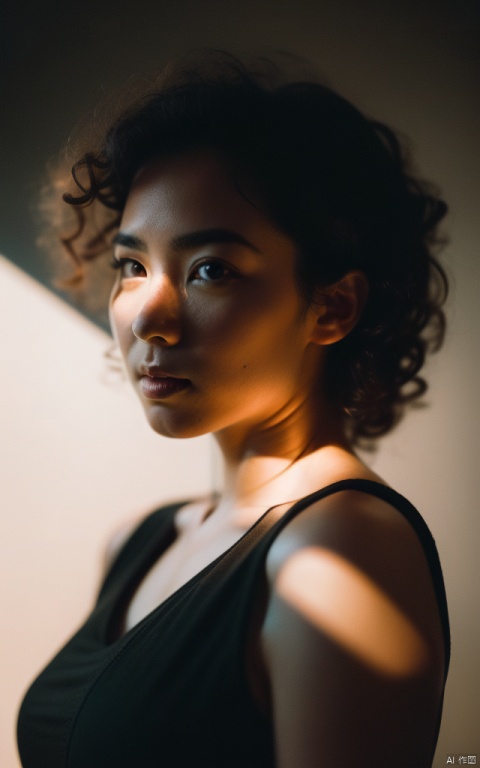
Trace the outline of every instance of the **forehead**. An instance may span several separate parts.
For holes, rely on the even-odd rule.
[[[241,183],[236,184],[235,174],[219,156],[210,151],[198,151],[171,158],[156,158],[147,163],[138,173],[133,182],[122,216],[121,230],[144,234],[173,236],[189,231],[214,228],[225,228],[239,233],[248,239],[254,240],[261,251],[263,247],[295,248],[294,244],[268,217],[254,201]]]

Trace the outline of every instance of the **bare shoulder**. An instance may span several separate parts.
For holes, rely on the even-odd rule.
[[[399,603],[420,622],[426,619],[429,606],[436,609],[436,601],[429,564],[418,535],[412,525],[398,509],[382,499],[362,491],[349,490],[338,492],[319,501],[304,510],[287,525],[279,535],[270,549],[267,561],[267,571],[271,585],[276,586],[280,575],[292,568],[292,562],[298,562],[301,554],[317,552],[317,560],[343,561],[344,567],[362,574],[364,579],[369,579],[387,592],[394,601]]]
[[[320,765],[320,757],[339,766],[428,766],[443,682],[443,637],[429,565],[414,528],[397,509],[381,499],[362,492],[348,490],[331,495],[305,509],[284,528],[271,547],[266,563],[271,594],[261,635],[262,651],[271,685],[280,767]]]

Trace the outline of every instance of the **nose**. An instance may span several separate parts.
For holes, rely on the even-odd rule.
[[[146,281],[140,307],[132,323],[132,331],[137,338],[146,342],[170,346],[179,342],[181,336],[180,299],[177,291],[168,276],[164,274],[154,281]]]

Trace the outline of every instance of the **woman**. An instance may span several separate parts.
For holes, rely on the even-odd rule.
[[[157,510],[110,547],[110,562],[95,608],[86,623],[33,684],[21,706],[18,742],[24,768],[274,767],[367,766],[430,767],[437,738],[449,655],[449,627],[443,580],[433,539],[417,511],[358,459],[353,447],[390,431],[406,406],[427,388],[418,374],[428,349],[442,343],[445,276],[432,253],[437,225],[447,208],[408,175],[396,139],[387,127],[371,122],[335,93],[317,83],[283,83],[278,75],[261,75],[228,56],[215,56],[212,66],[200,61],[193,70],[170,70],[161,87],[120,114],[96,150],[86,153],[72,168],[76,187],[63,198],[77,214],[79,227],[62,242],[77,262],[76,282],[83,277],[86,262],[106,252],[112,255],[115,280],[110,299],[110,320],[127,372],[154,431],[178,439],[213,432],[225,460],[224,488],[216,497],[177,503]]]

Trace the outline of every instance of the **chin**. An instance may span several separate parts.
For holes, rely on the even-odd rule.
[[[199,437],[214,431],[197,418],[193,418],[181,417],[178,413],[171,411],[165,412],[164,408],[160,414],[156,408],[154,413],[150,409],[146,414],[147,420],[152,430],[159,435],[167,438],[184,439]]]

